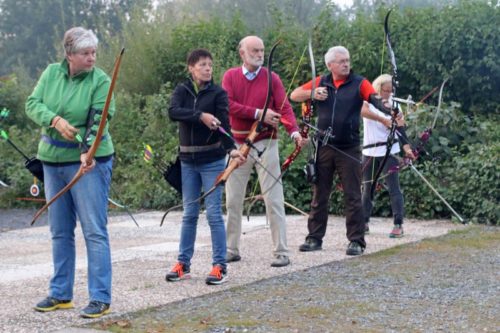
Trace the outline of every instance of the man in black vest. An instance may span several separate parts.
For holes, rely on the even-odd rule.
[[[361,109],[364,101],[368,101],[386,112],[391,113],[384,105],[369,81],[351,71],[350,64],[349,52],[344,46],[336,46],[329,49],[325,56],[325,64],[331,73],[315,78],[314,92],[312,93],[313,85],[311,81],[295,89],[291,94],[290,99],[296,102],[302,102],[312,98],[316,102],[317,122],[317,131],[316,174],[316,179],[313,185],[313,196],[308,222],[308,233],[305,243],[300,246],[299,251],[312,251],[321,250],[323,238],[326,232],[328,216],[328,203],[332,187],[334,172],[338,171],[344,192],[347,235],[349,242],[346,255],[361,255],[364,251],[366,244],[364,237],[364,220],[361,199],[361,142],[359,129]]]

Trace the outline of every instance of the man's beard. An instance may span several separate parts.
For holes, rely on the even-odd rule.
[[[264,61],[263,59],[253,58],[255,57],[250,57],[249,60],[249,62],[252,66],[259,67],[263,65]]]

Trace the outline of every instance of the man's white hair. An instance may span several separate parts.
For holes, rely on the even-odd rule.
[[[327,65],[335,60],[337,54],[345,54],[348,56],[349,56],[349,52],[346,47],[340,46],[333,46],[335,47],[331,47],[327,52],[324,57],[326,67]]]

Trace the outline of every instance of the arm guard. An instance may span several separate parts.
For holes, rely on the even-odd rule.
[[[80,147],[81,153],[86,153],[89,149],[92,143],[93,138],[95,138],[99,124],[102,113],[102,110],[96,110],[98,109],[90,108],[89,112],[87,117],[86,128],[82,143],[80,143]]]
[[[379,110],[384,113],[388,115],[391,115],[392,110],[384,105],[380,96],[376,94],[371,94],[369,97],[368,102],[374,106]]]

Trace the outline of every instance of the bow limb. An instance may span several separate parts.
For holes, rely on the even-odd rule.
[[[439,93],[438,104],[436,114],[434,118],[433,122],[431,126],[431,130],[434,129],[436,122],[440,112],[441,106],[442,101],[443,91],[445,85],[448,80],[448,78],[447,78],[442,82]]]
[[[112,98],[114,87],[116,83],[122,58],[124,51],[123,47],[120,53],[115,61],[113,72],[110,85],[97,132],[94,141],[86,155],[86,163],[90,165],[100,144],[108,116],[108,113]],[[42,213],[49,208],[49,206],[74,186],[83,175],[83,166],[80,166],[79,170],[75,175],[73,179],[59,192],[39,210],[37,212],[31,221],[31,225],[33,225]]]
[[[396,113],[398,109],[397,103],[393,98],[392,103],[392,108],[393,112],[392,117],[392,123],[390,131],[388,135],[386,146],[386,152],[382,161],[373,179],[371,189],[370,196],[373,201],[376,185],[380,177],[384,167],[389,157],[392,147],[394,143],[396,128],[396,118],[397,114]],[[390,34],[389,27],[389,17],[392,11],[392,8],[386,15],[384,22],[384,27],[385,39],[390,60],[392,69],[392,96],[396,96],[396,92],[398,84],[397,77],[397,67],[395,55],[392,47]]]
[[[309,36],[308,43],[308,52],[310,60],[311,71],[312,75],[312,82],[311,95],[310,100],[302,104],[302,117],[303,125],[301,129],[300,134],[303,138],[307,139],[308,137],[309,126],[305,125],[305,123],[310,123],[311,118],[313,113],[313,106],[314,94],[316,86],[316,75],[315,62],[313,53],[312,42],[312,38],[313,37]],[[287,157],[281,167],[281,174],[283,175],[299,154],[303,148],[299,145],[297,143],[294,151]]]
[[[314,99],[314,95],[316,84],[316,74],[315,61],[313,53],[312,42],[312,38],[310,35],[308,42],[308,50],[310,61],[311,70],[312,78],[312,84],[311,95],[310,100],[313,101]]]

